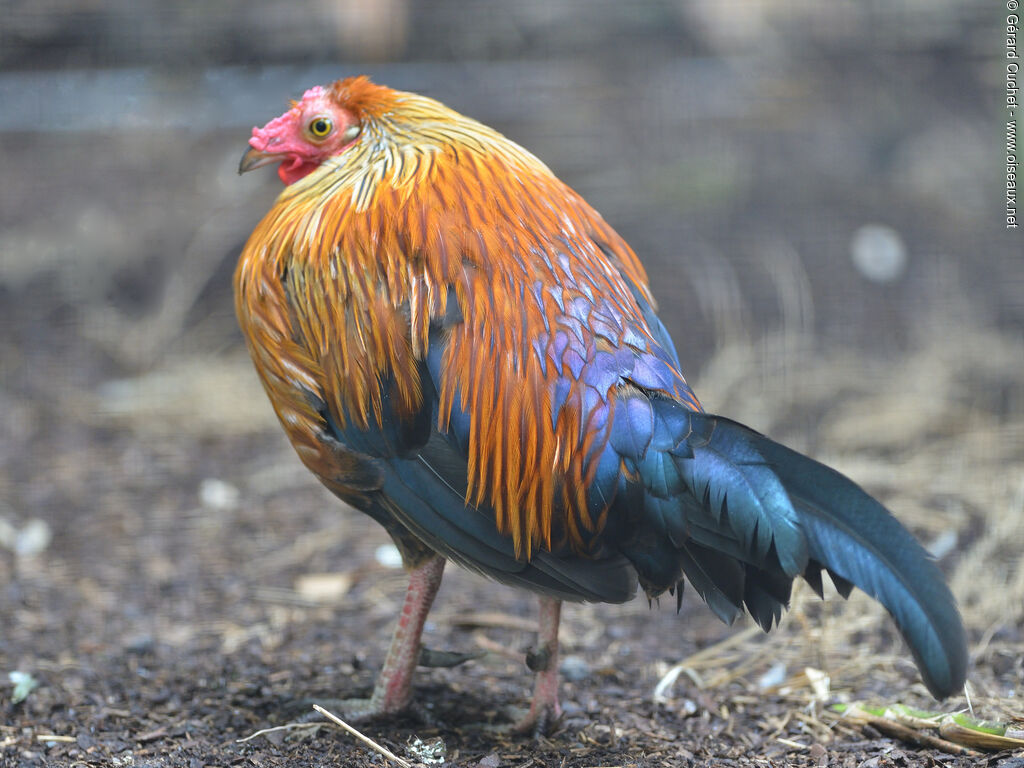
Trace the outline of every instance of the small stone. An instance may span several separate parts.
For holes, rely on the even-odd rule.
[[[581,705],[573,701],[562,701],[562,713],[563,719],[575,718],[585,716],[585,711]]]
[[[229,510],[237,508],[240,498],[240,492],[236,487],[222,480],[214,478],[207,478],[200,483],[199,490],[200,501],[204,508],[215,510]]]
[[[333,573],[309,573],[299,576],[295,583],[295,591],[301,596],[313,602],[325,604],[335,603],[342,599],[350,589],[354,580],[352,574],[348,572],[337,572]]]
[[[0,546],[9,549],[19,556],[29,557],[39,554],[47,548],[52,540],[52,529],[45,521],[35,518],[28,520],[24,526],[19,529],[5,519],[0,518]]]
[[[8,679],[14,686],[14,690],[11,696],[11,704],[17,704],[25,700],[32,691],[39,686],[39,682],[29,673],[16,670],[8,673]]]
[[[41,553],[48,547],[52,539],[52,531],[50,527],[45,521],[38,519],[30,519],[18,534],[15,544],[15,551],[17,555],[29,556]]]
[[[402,567],[402,556],[398,549],[392,544],[385,544],[377,547],[374,554],[377,562],[381,565],[387,568],[397,569]]]
[[[142,632],[126,638],[123,647],[126,652],[136,654],[144,654],[152,652],[156,646],[156,642],[154,638],[150,633]]]
[[[826,765],[828,761],[827,749],[819,743],[814,743],[809,748],[809,755],[812,761],[816,762],[820,766]]]
[[[901,237],[892,227],[876,224],[868,224],[861,227],[854,233],[850,247],[851,257],[855,267],[867,279],[877,283],[890,283],[900,278],[905,270],[907,258],[906,249]]]
[[[433,765],[443,763],[447,755],[447,746],[440,736],[425,742],[418,737],[413,736],[407,741],[406,748],[409,755],[416,759],[416,761],[427,765]]]
[[[758,679],[757,683],[758,687],[762,690],[779,686],[785,682],[787,673],[787,666],[780,662],[773,665]]]
[[[578,656],[567,656],[562,659],[559,670],[564,679],[571,682],[579,682],[587,679],[591,675],[591,670],[588,663],[582,658]]]
[[[76,744],[83,750],[88,750],[95,746],[96,742],[92,736],[85,732],[81,732],[76,735]]]

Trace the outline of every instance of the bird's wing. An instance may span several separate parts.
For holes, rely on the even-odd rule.
[[[582,557],[562,540],[526,555],[500,523],[494,504],[487,496],[473,499],[470,491],[473,403],[456,396],[444,419],[439,416],[453,339],[476,349],[467,339],[465,313],[456,300],[456,288],[449,289],[449,306],[432,321],[424,359],[391,350],[389,365],[375,373],[372,390],[364,394],[365,410],[355,411],[342,391],[352,381],[343,379],[349,366],[369,368],[376,343],[358,336],[362,328],[410,327],[410,309],[406,302],[390,305],[384,302],[341,308],[328,305],[324,297],[341,293],[333,288],[308,288],[324,280],[324,275],[304,273],[302,264],[293,263],[279,279],[283,287],[274,294],[285,304],[272,314],[287,318],[289,339],[278,351],[290,359],[277,367],[283,374],[269,385],[274,400],[274,384],[317,415],[319,422],[303,421],[322,449],[313,463],[307,461],[329,488],[387,525],[395,520],[437,552],[496,579],[565,599],[622,602],[634,595],[637,576],[624,556],[596,544]],[[523,387],[512,372],[502,372],[489,363],[483,368],[491,378],[501,374],[498,393],[522,398]],[[358,465],[360,472],[354,477],[341,471],[343,466]],[[391,340],[391,345],[409,346],[408,336]],[[557,382],[542,402],[549,402],[558,388]],[[372,312],[372,317],[356,318],[359,311]],[[552,413],[544,413],[546,424],[552,424]],[[568,389],[561,387],[563,399],[568,400]],[[397,372],[393,365],[409,366]]]

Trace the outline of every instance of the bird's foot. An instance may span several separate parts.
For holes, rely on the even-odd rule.
[[[525,735],[531,735],[536,739],[551,733],[557,727],[561,717],[561,709],[556,697],[553,701],[538,703],[536,696],[528,711],[517,719],[514,723],[505,729],[507,733]]]
[[[372,698],[308,698],[299,700],[298,705],[305,710],[311,709],[313,705],[317,705],[330,712],[348,723],[354,723],[368,720],[391,713],[376,704]],[[315,711],[307,711],[299,718],[300,722],[315,722],[323,719],[323,715]]]
[[[429,725],[433,723],[433,719],[428,712],[414,702],[401,702],[389,701],[376,697],[368,698],[347,698],[307,699],[302,702],[305,708],[310,708],[315,704],[350,724],[397,715],[410,715],[424,724]],[[305,714],[299,718],[300,722],[316,722],[324,717],[314,710]]]
[[[449,668],[457,666],[468,661],[480,658],[485,654],[481,651],[469,652],[443,651],[431,649],[421,645],[419,651],[417,666],[429,668]]]
[[[514,709],[510,715],[515,721],[510,725],[493,727],[493,731],[503,734],[532,735],[536,740],[554,731],[558,725],[561,718],[562,712],[558,699],[558,667],[553,663],[557,657],[549,651],[531,649],[527,656],[527,664],[536,674],[533,697],[529,710]]]

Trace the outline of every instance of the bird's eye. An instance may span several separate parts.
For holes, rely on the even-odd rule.
[[[311,135],[315,138],[324,138],[330,134],[333,129],[333,123],[329,118],[320,116],[313,119],[309,124],[308,128]]]

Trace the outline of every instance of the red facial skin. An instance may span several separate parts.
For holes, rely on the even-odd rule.
[[[251,148],[243,157],[240,168],[242,172],[280,160],[278,175],[287,186],[303,178],[318,168],[326,159],[343,151],[358,138],[359,123],[351,112],[335,104],[325,89],[318,86],[306,91],[301,100],[289,111],[260,128],[254,128],[249,143]],[[313,126],[322,129],[326,124],[330,129],[321,137],[314,133]]]

